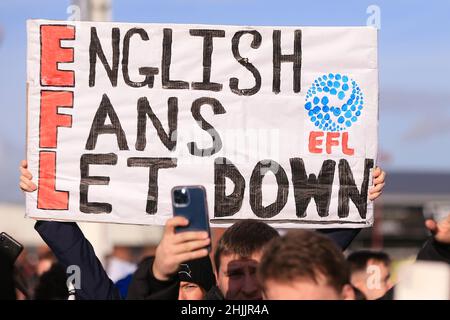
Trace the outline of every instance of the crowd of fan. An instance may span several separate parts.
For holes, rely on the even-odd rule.
[[[38,221],[34,227],[52,251],[57,260],[48,271],[40,276],[33,294],[34,299],[67,299],[69,295],[66,270],[68,266],[75,265],[81,269],[80,283],[72,288],[75,299],[121,299],[216,300],[305,299],[362,300],[393,299],[395,287],[390,281],[391,260],[386,253],[371,251],[357,251],[345,256],[344,251],[348,245],[343,246],[328,233],[305,230],[292,230],[282,235],[268,224],[255,220],[240,220],[227,229],[220,238],[212,254],[205,248],[212,243],[208,233],[203,231],[175,232],[176,227],[188,225],[189,221],[182,217],[173,217],[166,222],[163,235],[154,255],[147,257],[140,262],[123,292],[109,277],[95,254],[94,249],[76,224],[50,221]],[[450,213],[446,220],[439,222],[427,221],[426,226],[432,233],[418,253],[417,259],[437,261],[450,264]],[[0,255],[0,266],[1,286],[0,299],[16,299],[16,293],[21,291],[20,281],[14,275],[13,263]],[[21,189],[31,192],[35,190],[31,175],[23,164],[21,180]],[[370,278],[377,269],[376,284]]]

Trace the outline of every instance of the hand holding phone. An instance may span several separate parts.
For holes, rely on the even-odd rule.
[[[208,210],[206,196],[206,189],[202,186],[177,186],[172,189],[172,203],[174,216],[183,216],[189,221],[189,225],[182,227],[177,227],[175,232],[196,231],[207,231],[210,238],[210,230]],[[208,250],[210,250],[210,246],[208,246]]]
[[[162,238],[156,249],[155,258],[152,268],[152,271],[155,278],[161,281],[166,281],[178,270],[181,264],[193,260],[199,259],[207,256],[209,252],[207,249],[210,244],[210,240],[209,233],[204,231],[196,231],[182,232],[184,228],[188,227],[189,221],[184,217],[180,216],[176,216],[167,220]],[[176,228],[180,228],[180,232],[176,233]]]

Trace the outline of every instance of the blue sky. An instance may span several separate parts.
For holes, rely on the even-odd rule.
[[[432,0],[425,1],[413,0],[343,0],[339,1],[325,0],[304,1],[298,0],[150,0],[113,0],[113,20],[126,22],[195,23],[252,25],[346,26],[365,25],[369,15],[365,12],[369,5],[377,5],[381,11],[381,27],[379,39],[380,95],[380,151],[384,154],[383,167],[388,170],[450,171],[450,1]],[[25,102],[26,38],[25,21],[30,18],[67,19],[68,15],[66,11],[70,1],[62,0],[1,0],[0,5],[0,58],[0,106],[2,114],[0,118],[0,173],[3,177],[0,182],[0,201],[4,196],[3,189],[16,183],[18,161],[24,157],[25,143]],[[11,197],[17,198],[21,195],[16,192]]]

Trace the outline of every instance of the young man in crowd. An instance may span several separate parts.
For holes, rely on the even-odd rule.
[[[263,222],[248,219],[250,220],[241,220],[237,222],[225,231],[218,243],[214,256],[217,281],[217,290],[210,291],[207,298],[211,299],[242,300],[258,300],[262,299],[262,292],[257,277],[257,271],[264,249],[272,239],[280,237],[278,233],[275,229]]]
[[[355,299],[355,294],[350,284],[350,274],[348,265],[341,251],[332,240],[325,236],[316,232],[303,230],[294,230],[281,237],[273,240],[267,247],[262,258],[258,272],[258,276],[264,293],[264,298],[270,300],[334,300]]]
[[[375,300],[380,298],[386,294],[392,287],[392,284],[390,280],[390,266],[391,262],[390,258],[386,253],[378,251],[361,250],[354,252],[346,258],[349,263],[351,275],[351,284],[362,292],[368,300]]]
[[[259,271],[259,278],[266,299],[355,299],[355,291],[350,284],[350,268],[342,253],[329,238],[314,232],[298,230],[292,231],[282,237],[274,240],[267,246],[261,261]],[[445,220],[438,222],[431,220],[426,220],[426,226],[434,235],[427,240],[417,256],[417,260],[423,260],[443,262],[450,264],[450,213]],[[379,299],[388,300],[393,299],[394,286]]]
[[[260,286],[256,277],[256,272],[263,250],[269,241],[279,236],[277,231],[265,223],[254,220],[240,220],[226,230],[219,241],[214,254],[215,270],[217,281],[217,286],[212,286],[203,298],[209,300],[258,300],[262,298]],[[151,296],[154,300],[156,294],[159,299],[175,299],[182,294],[183,284],[179,269],[185,259],[192,258],[185,253],[177,254],[182,246],[173,238],[177,235],[182,235],[183,233],[175,234],[174,229],[185,219],[181,217],[176,217],[168,220],[163,237],[157,248],[154,261],[149,261],[141,266],[135,275],[130,290],[131,298],[135,297],[135,292],[139,291],[139,297]],[[192,254],[207,254],[207,250],[201,248],[209,243],[199,241],[197,249],[193,249]],[[206,268],[204,272],[209,272]]]

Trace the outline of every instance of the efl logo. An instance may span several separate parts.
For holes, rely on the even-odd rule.
[[[354,149],[350,148],[348,143],[349,137],[347,130],[358,120],[364,107],[364,96],[358,84],[352,79],[345,75],[329,73],[316,79],[307,92],[305,106],[311,121],[320,131],[311,131],[309,137],[309,152],[318,154],[323,153],[323,140],[325,135],[325,152],[331,155],[333,147],[341,146],[343,153],[347,155],[354,155]]]

